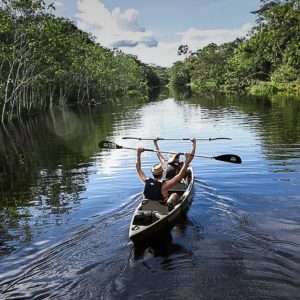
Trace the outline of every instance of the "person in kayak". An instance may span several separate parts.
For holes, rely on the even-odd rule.
[[[137,151],[136,163],[136,167],[137,173],[141,180],[145,184],[143,193],[145,198],[146,199],[160,201],[162,201],[167,204],[172,209],[179,201],[179,197],[177,193],[173,193],[169,196],[168,190],[185,176],[186,171],[189,164],[192,160],[194,156],[189,153],[185,153],[185,161],[181,169],[177,175],[173,178],[169,180],[162,181],[162,178],[164,170],[161,164],[154,164],[151,170],[153,178],[146,178],[145,174],[141,168],[141,153],[145,150],[142,148],[138,148]]]
[[[171,151],[175,153],[169,153],[168,156],[168,160],[166,160],[163,156],[159,151],[159,150],[158,143],[158,138],[154,138],[156,139],[153,139],[155,150],[157,150],[158,152],[156,152],[159,160],[165,170],[165,179],[171,179],[179,173],[183,165],[183,162],[180,162],[180,154],[175,151]],[[193,143],[191,154],[192,155],[194,155],[196,150],[196,140],[197,139],[193,138],[189,140]]]

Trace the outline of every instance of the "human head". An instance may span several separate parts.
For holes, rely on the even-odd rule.
[[[151,171],[154,178],[158,178],[162,176],[163,172],[163,168],[161,164],[155,164],[154,166],[153,164]]]
[[[173,153],[169,153],[168,156],[168,163],[174,163],[175,161],[179,162],[180,153],[179,155],[179,153],[175,153],[176,152],[174,151],[171,152],[175,152]]]

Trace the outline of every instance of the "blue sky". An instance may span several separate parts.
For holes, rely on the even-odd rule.
[[[181,58],[177,56],[177,49],[182,44],[187,44],[190,50],[195,51],[212,42],[219,44],[233,40],[238,37],[245,36],[249,30],[255,23],[255,15],[250,13],[260,7],[260,0],[161,0],[85,0],[69,1],[65,0],[55,1],[46,0],[46,2],[55,4],[56,8],[55,15],[71,18],[79,28],[93,34],[101,45],[112,48],[117,47],[126,53],[137,55],[140,60],[144,62],[168,67]]]

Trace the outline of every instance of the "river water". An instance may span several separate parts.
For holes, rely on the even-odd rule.
[[[68,109],[54,110],[42,116],[7,124],[0,130],[0,222],[0,299],[300,299],[300,99],[257,99],[198,96],[191,99],[176,100],[172,98],[145,103],[134,101],[98,107],[90,107],[74,110]],[[230,153],[239,155],[244,162],[240,165],[202,158],[195,158],[192,163],[196,177],[191,206],[172,229],[155,240],[136,248],[128,238],[128,227],[134,209],[141,200],[142,185],[135,172],[135,150],[100,150],[97,145],[100,140],[109,140],[123,146],[153,148],[152,141],[122,140],[122,136],[178,138],[190,137],[203,138],[228,137],[233,140],[198,141],[196,154],[213,156]],[[190,151],[192,143],[180,141],[159,141],[161,150]],[[158,160],[153,152],[143,152],[142,166],[146,174],[150,176],[150,166]]]

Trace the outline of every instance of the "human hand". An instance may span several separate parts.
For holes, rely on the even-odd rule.
[[[191,138],[190,140],[192,143],[196,143],[196,139],[195,138]]]
[[[143,147],[139,147],[137,150],[137,154],[139,154],[140,155],[143,151],[144,153],[144,148]]]

